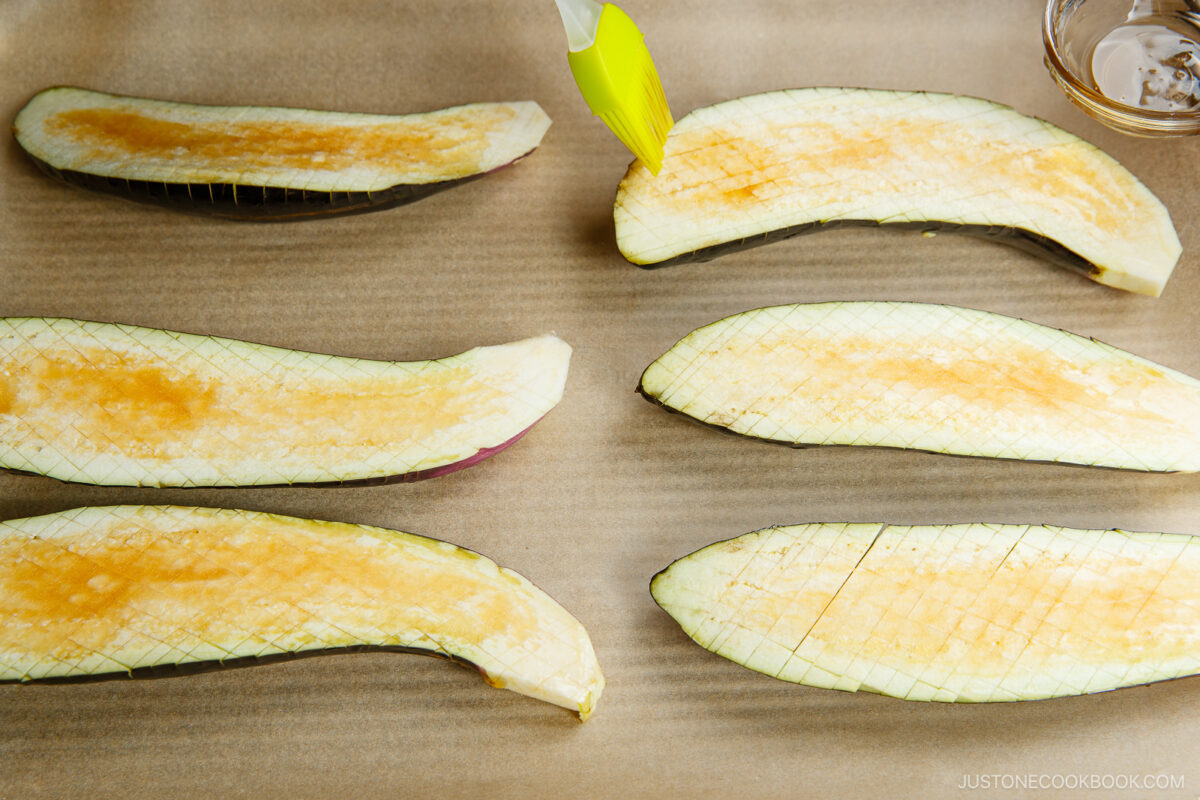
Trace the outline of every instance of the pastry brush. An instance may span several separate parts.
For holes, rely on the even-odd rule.
[[[592,0],[556,0],[569,39],[568,62],[582,94],[591,109],[655,175],[661,168],[664,144],[673,122],[654,63],[644,43],[642,33],[625,13],[612,4],[601,4]]]

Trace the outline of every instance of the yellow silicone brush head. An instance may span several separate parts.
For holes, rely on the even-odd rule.
[[[568,53],[568,60],[581,92],[589,106],[627,147],[656,175],[661,168],[664,144],[673,122],[657,71],[643,40],[643,36],[631,19],[616,6],[605,4],[600,14],[593,43],[588,47]]]

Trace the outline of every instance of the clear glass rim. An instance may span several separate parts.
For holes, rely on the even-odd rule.
[[[1042,29],[1046,64],[1064,92],[1075,102],[1088,110],[1098,112],[1101,120],[1125,129],[1151,134],[1200,132],[1200,110],[1180,111],[1160,111],[1132,106],[1112,100],[1086,84],[1067,66],[1059,51],[1054,22],[1063,0],[1049,0],[1044,14]]]

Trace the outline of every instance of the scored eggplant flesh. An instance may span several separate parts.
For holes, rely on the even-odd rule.
[[[897,302],[835,302],[771,307],[740,313],[700,328],[679,341],[645,370],[638,389],[650,400],[698,421],[750,437],[794,445],[860,445],[894,447],[961,455],[1069,463],[1147,471],[1200,472],[1200,380],[1094,340],[999,314],[948,306]]]
[[[279,654],[369,646],[412,649],[474,664],[488,683],[574,710],[585,720],[602,694],[604,681],[586,630],[564,608],[522,576],[478,554],[438,540],[387,529],[236,510],[158,506],[85,507],[50,515],[0,522],[0,680],[19,681],[125,673],[159,666],[268,657]]]
[[[111,485],[168,486],[274,485],[420,479],[467,467],[511,445],[559,402],[565,385],[572,348],[552,335],[470,350],[449,358],[407,362],[374,361],[297,351],[223,338],[68,319],[0,318],[0,468],[45,475],[66,481]]]
[[[974,524],[910,526],[823,523],[770,528],[713,544],[677,561],[655,577],[650,588],[655,599],[700,646],[749,668],[786,681],[824,688],[870,692],[913,700],[960,702],[1016,701],[1093,693],[1200,673],[1200,537],[1175,534],[1073,529],[1049,526]]]
[[[551,120],[535,102],[479,103],[402,116],[333,112],[293,108],[197,105],[107,94],[68,86],[39,92],[17,115],[12,129],[19,144],[44,172],[79,186],[183,210],[231,218],[278,220],[371,210],[410,202],[509,165],[537,148]]]
[[[656,177],[635,161],[619,186],[614,208],[617,243],[625,258],[647,268],[700,260],[798,234],[844,224],[882,225],[976,233],[1007,242],[1078,270],[1104,285],[1156,296],[1161,293],[1182,251],[1167,209],[1135,176],[1098,148],[1048,123],[986,100],[946,94],[814,87],[740,98],[694,111],[677,122],[666,143],[663,168]]]

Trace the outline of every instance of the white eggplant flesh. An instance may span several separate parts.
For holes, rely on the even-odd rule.
[[[87,677],[174,665],[232,661],[241,664],[288,654],[355,648],[412,650],[443,656],[475,665],[488,683],[570,709],[587,719],[602,693],[604,681],[586,630],[573,616],[524,577],[480,555],[445,542],[388,529],[235,510],[162,506],[88,507],[0,523],[0,681]]]
[[[365,211],[406,203],[494,171],[523,158],[538,146],[551,122],[536,102],[479,103],[399,116],[271,107],[199,105],[116,95],[70,87],[55,87],[39,93],[18,113],[12,128],[19,144],[45,173],[74,185],[185,211],[239,219],[280,220]]]
[[[0,468],[82,483],[147,486],[213,486],[310,484],[421,479],[473,465],[513,444],[561,400],[572,348],[550,334],[501,345],[478,347],[453,357],[411,362],[375,361],[298,351],[235,340],[140,327],[56,318],[0,318]]]
[[[651,589],[655,599],[702,647],[751,669],[786,681],[824,688],[875,693],[911,700],[959,702],[1020,701],[1091,693],[1200,674],[1200,539],[1188,535],[979,523],[917,526],[818,523],[765,529],[707,547],[677,561],[654,578]]]
[[[1007,316],[951,306],[897,302],[834,302],[770,307],[740,313],[698,329],[675,344],[644,371],[639,389],[649,400],[704,423],[750,437],[794,445],[863,445],[913,449],[950,454],[1065,463],[1159,472],[1200,472],[1200,380],[1092,339]]]
[[[896,225],[927,231],[958,231],[985,235],[1028,249],[1111,287],[1159,296],[1182,251],[1167,209],[1134,175],[1096,147],[1048,123],[986,100],[946,94],[835,88],[814,88],[773,92],[736,99],[694,111],[676,123],[666,143],[662,170],[656,176],[635,162],[619,185],[614,209],[617,243],[628,261],[648,267],[708,259],[732,251],[839,224]]]

